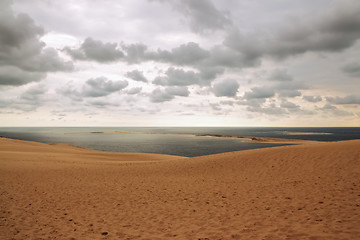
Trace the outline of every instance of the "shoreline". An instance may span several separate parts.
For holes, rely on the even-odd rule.
[[[280,144],[286,144],[282,146],[293,145],[299,145],[319,143],[326,143],[326,141],[303,140],[297,139],[290,139],[276,138],[262,137],[240,136],[227,135],[213,134],[184,134],[162,133],[158,133],[161,135],[181,135],[199,137],[223,138],[227,139],[229,138],[234,139],[238,139],[248,143],[257,143]],[[0,139],[6,139],[20,141],[37,143],[51,145],[67,145],[76,148],[84,149],[88,149],[93,151],[97,151],[105,153],[126,153],[128,152],[117,152],[98,150],[91,148],[70,144],[64,143],[46,143],[29,140],[24,140],[0,136]],[[104,134],[108,133],[113,134],[138,134],[131,132],[121,132],[115,131],[103,132],[99,132],[88,132],[94,134]],[[150,153],[130,152],[128,153],[140,154],[153,154],[174,156],[181,157],[188,157],[186,156],[176,155],[172,155],[160,153]],[[253,149],[269,148],[280,147],[276,146],[269,145],[268,147],[255,148]],[[245,150],[239,149],[234,151],[247,151],[252,149],[243,149]],[[142,134],[159,134],[157,133],[139,133]],[[65,133],[68,134],[75,134],[73,133]],[[226,153],[225,151],[221,153]],[[203,156],[210,155],[207,154]]]

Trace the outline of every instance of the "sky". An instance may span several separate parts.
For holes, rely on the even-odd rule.
[[[356,0],[221,0],[58,0],[0,0],[0,126],[239,126],[266,126],[295,127],[360,126],[360,1]]]

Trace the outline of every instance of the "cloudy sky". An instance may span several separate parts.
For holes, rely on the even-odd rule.
[[[0,126],[360,126],[360,0],[301,0],[296,1],[280,0],[71,0],[57,1],[53,0],[1,0],[0,5]]]

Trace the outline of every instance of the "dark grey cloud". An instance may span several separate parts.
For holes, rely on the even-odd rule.
[[[145,45],[140,43],[130,44],[128,44],[122,43],[121,46],[124,51],[125,53],[126,51],[125,61],[131,64],[139,63],[144,61],[149,60],[147,54],[147,48],[149,48]]]
[[[8,98],[4,100],[0,99],[0,108],[10,108],[19,110],[24,111],[33,111],[44,104],[44,103],[48,101],[46,98],[46,94],[48,90],[48,89],[45,85],[39,84],[30,87],[23,92],[17,96]]]
[[[235,97],[239,87],[239,83],[235,80],[233,79],[225,79],[221,81],[214,84],[213,89],[215,96],[219,97],[223,96],[230,97]]]
[[[78,49],[72,49],[68,47],[64,48],[65,52],[67,52],[73,59],[78,60],[91,60],[104,63],[117,61],[124,57],[124,53],[118,49],[118,43],[104,43],[99,40],[95,40],[89,37],[84,40],[84,41]]]
[[[190,27],[194,32],[201,33],[210,31],[219,30],[223,29],[228,26],[232,23],[227,13],[218,10],[215,5],[211,1],[207,0],[198,0],[194,1],[190,0],[184,0],[164,1],[160,0],[159,2],[169,3],[172,4],[173,8],[184,15],[186,20],[187,20]]]
[[[168,87],[164,90],[169,94],[175,96],[181,96],[185,97],[189,96],[190,93],[187,87],[181,86],[183,87],[177,86],[170,86],[172,87]]]
[[[320,96],[315,96],[305,95],[307,96],[303,96],[303,99],[309,102],[317,103],[318,102],[322,101],[322,97]]]
[[[73,65],[71,62],[67,62],[60,58],[56,50],[52,48],[46,48],[45,44],[39,40],[45,33],[43,28],[35,24],[35,23],[27,14],[16,14],[11,10],[11,1],[2,1],[0,7],[0,56],[1,78],[1,84],[10,85],[22,85],[34,81],[38,81],[45,77],[41,72],[71,71],[73,69]],[[9,71],[13,69],[13,73]]]
[[[165,86],[187,86],[195,84],[199,84],[200,80],[199,78],[199,74],[194,72],[195,71],[186,71],[182,69],[178,69],[171,67],[165,72],[166,76],[160,76],[155,78],[153,82],[153,84]]]
[[[120,81],[113,81],[108,79],[104,77],[100,77],[96,78],[87,80],[85,85],[84,86],[82,94],[86,97],[99,97],[106,96],[112,93],[116,92],[125,88],[128,86],[128,82],[126,80]]]
[[[289,81],[285,82],[281,82],[273,86],[274,90],[277,92],[280,97],[294,97],[301,96],[301,92],[299,90],[307,89],[307,85],[305,83],[297,81]]]
[[[292,76],[288,74],[285,70],[276,70],[270,74],[270,76],[266,78],[274,83],[268,85],[264,85],[260,87],[257,86],[252,88],[250,91],[245,92],[243,99],[246,99],[248,101],[252,99],[262,99],[271,98],[277,96],[281,98],[292,98],[297,97],[302,95],[301,90],[307,89],[309,87],[303,82],[293,80]]]
[[[74,69],[73,63],[68,61],[63,61],[65,60],[61,59],[57,51],[53,48],[44,48],[39,55],[31,57],[32,58],[27,59],[28,61],[21,64],[21,68],[28,71],[33,72],[31,71],[46,72],[70,71]]]
[[[145,76],[144,76],[142,71],[136,70],[134,70],[130,72],[127,72],[125,76],[132,79],[133,80],[143,82],[148,82],[148,81]]]
[[[251,91],[245,93],[244,96],[245,99],[259,99],[270,98],[275,96],[275,90],[269,87],[255,87],[251,89]]]
[[[360,37],[360,4],[353,1],[348,5],[346,1],[342,2],[338,1],[332,8],[323,14],[319,14],[315,17],[306,19],[293,19],[286,25],[271,34],[260,33],[256,34],[243,34],[238,30],[231,30],[224,42],[225,45],[240,52],[245,55],[247,59],[258,59],[264,56],[269,56],[280,59],[286,58],[290,56],[301,54],[308,52],[334,52],[341,51],[352,46]]]
[[[220,45],[218,45],[213,47],[210,51],[210,56],[204,63],[204,65],[209,66],[219,66],[231,68],[236,68],[253,67],[257,66],[261,63],[260,62],[258,58],[250,58],[245,54],[243,52],[235,51],[232,49],[226,46]]]
[[[247,106],[249,101],[256,99],[265,99],[275,97],[276,93],[279,97],[284,98],[293,98],[299,96],[301,96],[301,92],[298,90],[305,89],[306,89],[306,85],[304,83],[295,81],[287,81],[283,82],[280,82],[274,85],[270,86],[254,87],[249,91],[245,92],[243,99],[247,100],[243,103]],[[254,109],[258,108],[262,105],[255,101]]]
[[[290,111],[296,111],[300,109],[300,106],[291,102],[285,100],[281,102],[280,107],[283,108],[288,109]]]
[[[142,91],[142,87],[136,87],[129,89],[125,92],[130,95],[134,95],[140,93]]]
[[[318,110],[322,111],[324,114],[329,115],[337,116],[341,117],[354,115],[351,113],[337,108],[337,107],[330,104],[325,104],[322,108],[318,108]]]
[[[238,105],[242,105],[251,107],[258,108],[262,107],[262,105],[266,102],[266,98],[260,98],[244,99],[245,98],[241,99],[237,102]]]
[[[296,97],[301,96],[301,92],[298,90],[277,90],[278,95],[281,97],[288,98],[292,98]]]
[[[102,108],[106,108],[110,106],[118,106],[118,104],[115,104],[108,101],[100,100],[89,100],[91,101],[87,101],[87,105],[93,106],[99,108],[104,109]]]
[[[225,46],[218,45],[208,50],[202,49],[197,43],[189,42],[169,50],[165,50],[159,49],[155,51],[149,50],[147,46],[139,43],[133,44],[128,44],[122,43],[121,47],[125,54],[123,57],[120,53],[115,60],[122,61],[131,64],[136,64],[149,61],[161,62],[179,66],[188,66],[194,68],[199,72],[194,75],[189,77],[193,84],[208,85],[221,74],[223,74],[226,68],[236,68],[251,67],[259,65],[260,61],[256,59],[247,60],[245,55]],[[173,71],[170,69],[167,74],[173,75],[174,83],[171,78],[169,81],[163,77],[156,78],[155,84],[162,85],[173,85],[186,84],[184,83],[180,83],[176,80],[179,76],[175,76],[177,70]],[[85,53],[81,48],[77,49],[71,49],[68,47],[64,49],[77,60],[89,60]],[[121,51],[109,43],[102,43],[98,41],[100,45],[110,45],[114,47],[108,49],[109,55],[111,51],[115,53]],[[92,58],[93,61],[103,62],[103,59],[96,58]],[[132,78],[135,80],[138,78]]]
[[[35,25],[33,20],[26,14],[19,14],[15,15],[12,9],[12,1],[6,0],[0,2],[0,9],[1,13],[0,18],[1,18],[0,25],[0,33],[1,31],[0,39],[2,47],[7,46],[13,47],[14,46],[20,46],[26,41],[30,39],[36,38],[36,35],[43,35],[44,33],[43,28]]]
[[[189,42],[189,43],[180,45],[179,47],[174,48],[170,51],[160,49],[155,52],[147,52],[143,55],[145,60],[149,60],[163,62],[183,66],[189,66],[199,70],[199,84],[204,85],[209,85],[212,80],[216,79],[219,75],[223,74],[226,68],[240,68],[257,66],[260,62],[257,60],[249,60],[244,57],[244,55],[229,48],[221,45],[217,45],[208,50],[201,48],[197,43]]]
[[[170,50],[165,50],[159,49],[155,51],[148,50],[147,46],[141,43],[129,44],[121,43],[121,49],[117,47],[117,43],[103,43],[98,40],[94,40],[91,38],[87,38],[81,46],[77,49],[72,49],[69,47],[65,47],[64,51],[71,55],[74,59],[81,60],[91,60],[103,63],[101,62],[123,61],[129,64],[137,64],[142,62],[151,61],[168,63],[183,66],[190,66],[201,69],[203,61],[210,57],[210,52],[200,47],[197,43],[189,42],[181,45]],[[209,74],[204,73],[204,77],[209,78]],[[204,69],[209,65],[205,64]],[[229,62],[235,59],[232,59],[227,62]]]
[[[170,51],[164,50],[157,50],[157,52],[152,52],[147,54],[148,59],[160,61],[172,63],[179,65],[192,65],[197,64],[209,56],[210,53],[206,50],[201,48],[197,43],[191,42],[186,43],[188,44],[183,44],[178,47],[174,48]]]
[[[303,82],[297,81],[293,81],[289,82],[282,82],[275,85],[275,89],[286,90],[294,90],[307,89],[307,85]]]
[[[228,48],[220,46],[216,46],[209,50],[202,49],[198,44],[191,42],[178,46],[170,51],[164,50],[157,50],[157,52],[151,52],[145,53],[145,59],[173,64],[181,66],[189,66],[198,70],[197,79],[193,84],[208,85],[220,75],[224,73],[226,67],[235,68],[244,67],[255,63],[245,63],[240,54]],[[193,77],[192,80],[196,80]]]
[[[190,93],[187,87],[183,86],[169,86],[171,87],[167,87],[164,89],[157,88],[151,92],[150,96],[150,100],[153,102],[164,102],[173,100],[176,96],[187,97],[188,97]]]
[[[124,59],[127,63],[132,64],[138,63],[146,61],[152,61],[169,63],[181,66],[196,66],[200,64],[204,60],[210,56],[210,52],[202,48],[196,43],[192,42],[188,42],[170,50],[157,49],[156,51],[148,50],[147,46],[139,43],[135,44],[128,44],[122,43],[122,48],[126,54]]]
[[[269,77],[268,79],[271,81],[276,81],[281,82],[292,81],[293,79],[293,78],[286,70],[282,69],[278,69],[274,71],[273,71]]]
[[[351,62],[353,63],[349,63],[343,66],[342,70],[347,74],[352,77],[360,77],[360,63],[356,62]]]
[[[20,99],[30,102],[35,105],[38,105],[41,99],[41,97],[49,90],[43,85],[38,85],[30,88],[20,95]]]
[[[202,65],[204,66],[198,66],[197,69],[199,70],[199,74],[201,81],[204,85],[208,85],[211,81],[217,78],[217,76],[218,76],[224,73],[225,69],[224,67],[218,66],[206,66]]]
[[[161,88],[156,88],[151,92],[150,97],[151,102],[157,103],[161,102],[172,101],[170,100],[174,99],[174,95],[172,95],[163,90],[159,89]]]
[[[28,72],[14,66],[0,66],[0,85],[2,85],[17,86],[26,84],[30,82],[34,82],[39,81],[44,78],[45,78],[45,74],[44,73],[34,72]]]
[[[259,59],[264,55],[265,51],[264,47],[265,43],[264,37],[262,34],[251,34],[245,35],[241,33],[238,29],[233,28],[228,31],[226,38],[224,40],[224,46],[229,47],[231,51],[236,50],[238,55],[242,59],[241,62],[242,64],[247,63],[244,65],[250,66],[259,64]]]
[[[329,103],[336,104],[360,104],[360,95],[347,95],[349,96],[341,97],[327,97],[326,99]]]

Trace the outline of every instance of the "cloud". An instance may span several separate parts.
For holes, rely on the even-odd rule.
[[[136,70],[134,70],[130,72],[127,72],[125,76],[132,79],[132,80],[144,82],[148,82],[148,81],[144,75],[143,76],[143,72]]]
[[[242,34],[239,30],[235,29],[230,30],[223,44],[238,51],[244,55],[246,59],[259,59],[265,56],[270,56],[274,58],[281,59],[308,52],[338,52],[350,47],[360,38],[360,4],[353,1],[342,1],[338,1],[325,14],[319,14],[313,18],[301,19],[293,19],[277,30],[272,30],[273,34],[257,33]]]
[[[360,96],[356,95],[347,95],[349,96],[341,97],[327,97],[326,99],[329,103],[336,104],[360,104]]]
[[[148,60],[148,56],[146,56],[147,46],[143,44],[139,43],[132,44],[128,44],[122,43],[121,45],[123,50],[126,52],[125,61],[131,64],[133,64],[145,61],[146,60]]]
[[[85,85],[84,86],[82,94],[86,97],[99,97],[106,96],[112,93],[116,92],[125,88],[128,86],[128,82],[124,80],[125,81],[116,81],[108,80],[107,78],[103,77],[100,77],[96,78],[87,80]]]
[[[298,90],[307,89],[307,85],[305,83],[297,81],[288,81],[286,82],[281,82],[273,86],[274,90],[278,93],[280,97],[294,97],[301,96],[301,92]]]
[[[264,41],[262,34],[251,34],[245,35],[240,32],[237,28],[232,28],[227,32],[227,36],[224,40],[223,44],[230,49],[229,51],[233,50],[237,50],[237,55],[241,56],[242,62],[249,66],[258,64],[259,59],[264,55],[265,51],[264,46]]]
[[[39,55],[29,58],[27,62],[22,64],[21,67],[25,70],[31,71],[48,72],[68,71],[72,71],[74,67],[73,68],[73,63],[68,61],[66,62],[62,60],[59,56],[58,52],[53,48],[44,48]]]
[[[354,63],[349,63],[343,66],[342,70],[347,74],[352,77],[360,77],[360,64],[356,62],[352,62]]]
[[[214,84],[213,89],[215,96],[219,97],[223,96],[230,97],[235,97],[239,87],[239,85],[237,81],[233,79],[225,79],[221,81]]]
[[[176,97],[174,96],[188,97],[190,93],[187,87],[181,86],[170,86],[172,87],[167,87],[164,89],[157,88],[152,91],[150,95],[150,98],[151,102],[155,102],[156,103],[170,101],[174,99]]]
[[[5,100],[0,99],[0,108],[10,108],[17,109],[23,111],[34,111],[39,107],[44,104],[43,103],[47,101],[44,95],[47,93],[48,89],[45,85],[41,84],[39,84],[30,87],[17,96],[13,98],[8,98]]]
[[[307,96],[303,96],[303,99],[309,102],[317,103],[318,102],[322,101],[322,97],[320,96],[313,96],[305,95]]]
[[[271,81],[276,81],[281,82],[292,81],[293,79],[293,77],[289,74],[288,74],[286,70],[282,69],[278,69],[274,71],[273,71],[269,77],[268,79]]]
[[[259,99],[270,98],[275,96],[275,92],[272,88],[266,87],[255,87],[251,89],[251,91],[245,93],[244,96],[245,99]]]
[[[142,87],[136,87],[129,89],[125,92],[130,95],[134,95],[140,93],[142,91]]]
[[[219,75],[223,74],[225,70],[225,68],[224,67],[216,66],[204,66],[204,65],[198,67],[200,79],[202,84],[207,85]]]
[[[95,40],[89,37],[84,40],[84,41],[79,48],[72,49],[68,47],[64,47],[64,51],[68,53],[73,59],[78,60],[89,60],[96,61],[101,63],[114,62],[119,60],[124,57],[124,53],[118,49],[118,43],[104,43],[99,40]]]
[[[223,29],[228,26],[232,23],[230,19],[226,13],[219,11],[211,1],[205,0],[198,0],[194,1],[190,0],[182,0],[178,1],[177,0],[173,1],[159,1],[164,2],[172,4],[175,10],[183,14],[188,22],[189,25],[192,31],[200,33]]]
[[[57,93],[69,98],[74,101],[75,101],[79,102],[83,100],[83,96],[81,92],[75,89],[68,83],[66,86],[62,86],[62,87],[56,90]]]
[[[245,54],[241,52],[235,51],[232,49],[226,46],[220,45],[215,45],[210,51],[210,56],[204,64],[208,66],[219,66],[231,68],[236,68],[251,67],[258,66],[260,62],[257,58],[250,58]]]
[[[150,98],[151,102],[157,103],[162,102],[171,101],[174,97],[174,96],[158,88],[155,88],[150,95]]]
[[[323,106],[324,107],[317,109],[327,114],[331,114],[331,115],[343,117],[344,116],[349,116],[354,115],[351,113],[337,108],[337,107],[330,104],[326,104]]]
[[[215,111],[221,111],[222,109],[220,104],[216,103],[209,103],[209,106]]]
[[[278,95],[281,97],[285,97],[292,98],[296,97],[301,96],[301,92],[298,90],[292,90],[286,89],[288,90],[277,90]]]
[[[280,107],[283,108],[287,109],[291,111],[296,111],[300,109],[300,106],[288,101],[285,100],[281,102]]]
[[[39,81],[44,78],[45,78],[45,74],[44,73],[34,72],[28,72],[21,69],[17,67],[11,66],[0,66],[0,85],[2,85],[17,86],[26,84],[30,82],[35,82]]]
[[[243,96],[245,100],[258,99],[262,99],[271,98],[275,96],[277,93],[279,97],[290,98],[301,96],[301,92],[298,90],[304,89],[308,88],[307,87],[304,83],[296,81],[285,81],[283,82],[279,82],[276,84],[271,86],[255,87],[250,90],[252,91],[245,92],[244,96]]]
[[[350,6],[350,7],[335,9],[324,15],[309,21],[301,22],[296,22],[281,30],[273,43],[269,54],[281,58],[291,55],[300,54],[309,51],[331,52],[340,51],[353,45],[360,36],[360,19],[359,14],[360,12],[358,6],[354,8]]]
[[[148,58],[154,60],[172,63],[179,65],[192,65],[196,64],[200,62],[209,56],[209,52],[208,51],[203,49],[196,43],[192,42],[188,42],[188,43],[180,45],[179,47],[174,48],[170,51],[162,50],[158,50],[157,52],[153,52],[148,54]]]
[[[189,96],[190,93],[187,87],[171,86],[173,87],[168,87],[165,89],[166,93],[167,93],[174,96],[181,96],[185,97]]]
[[[284,108],[279,107],[274,104],[270,104],[269,106],[248,106],[247,109],[250,112],[255,112],[264,114],[269,115],[281,115],[288,114],[288,110],[287,112]]]
[[[25,100],[31,102],[36,105],[39,103],[41,98],[48,90],[44,85],[38,85],[30,88],[20,95],[20,99]]]
[[[200,83],[199,74],[194,72],[195,71],[186,71],[182,69],[178,69],[171,67],[165,72],[166,76],[160,76],[155,78],[153,82],[153,84],[165,86],[187,86],[195,84],[196,84]]]
[[[87,104],[95,107],[103,109],[103,108],[107,108],[109,106],[118,106],[118,104],[111,103],[107,101],[101,100],[90,100],[92,101],[88,101]]]
[[[52,48],[46,48],[46,44],[39,40],[44,34],[45,32],[43,28],[35,24],[33,20],[27,14],[14,14],[11,8],[11,1],[2,1],[0,8],[0,63],[2,78],[1,80],[2,84],[11,85],[22,85],[34,81],[38,81],[45,77],[41,72],[69,71],[73,70],[73,64],[70,62],[66,62],[60,58],[56,50]],[[11,68],[14,72],[10,72]]]

